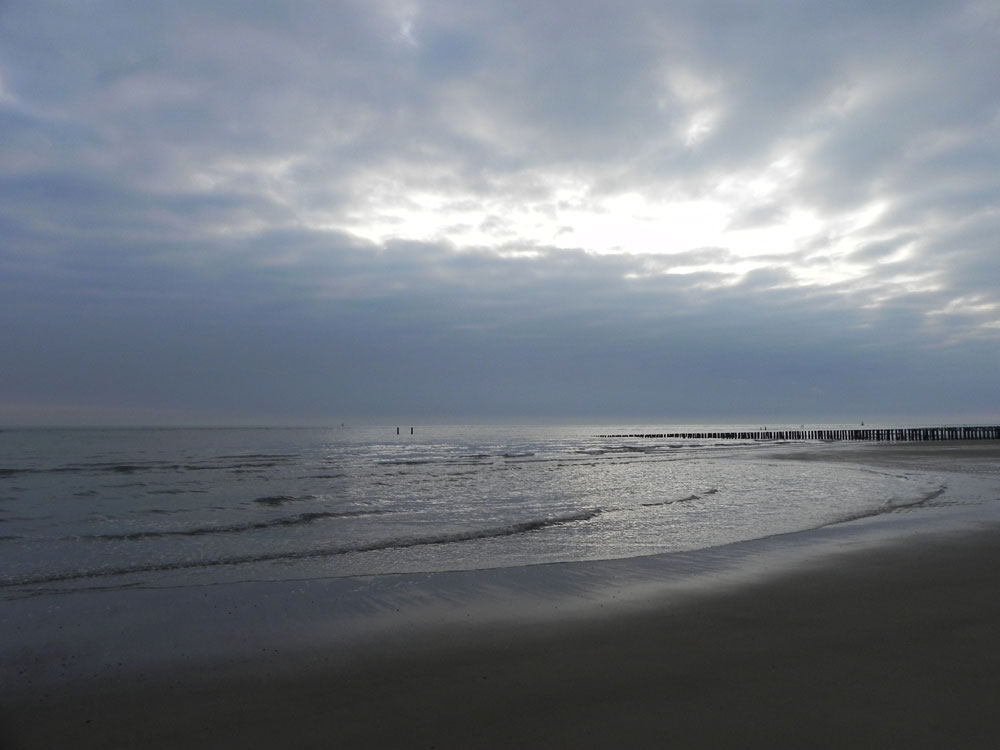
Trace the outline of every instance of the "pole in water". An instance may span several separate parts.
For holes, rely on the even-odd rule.
[[[410,429],[410,434],[413,435],[414,433],[414,429],[412,426]]]
[[[399,435],[400,433],[400,429],[398,426],[396,429],[396,434]]]

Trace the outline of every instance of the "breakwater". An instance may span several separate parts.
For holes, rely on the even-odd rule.
[[[939,426],[935,427],[861,428],[756,430],[744,431],[635,433],[605,434],[597,436],[603,438],[658,438],[665,439],[768,440],[871,441],[923,441],[1000,439],[1000,426]]]

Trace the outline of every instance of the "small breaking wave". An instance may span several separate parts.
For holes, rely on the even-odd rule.
[[[714,495],[720,491],[716,488],[712,488],[700,494],[693,494],[683,497],[670,499],[658,502],[646,503],[640,503],[640,507],[656,507],[689,502],[701,499],[706,496]]]
[[[658,452],[658,446],[611,445],[601,446],[603,447],[577,449],[571,452],[579,455],[596,456],[630,454],[646,454]]]
[[[265,496],[254,499],[253,502],[259,504],[273,507],[277,507],[288,503],[313,499],[315,497],[311,495],[302,496],[282,495],[275,495],[273,496]]]
[[[398,459],[388,459],[380,460],[376,463],[381,466],[399,467],[440,466],[463,465],[470,466],[481,466],[483,462],[492,458],[489,454],[469,454],[458,457],[449,457]]]
[[[252,454],[228,454],[217,457],[221,460],[259,460],[263,459],[270,460],[277,460],[284,461],[298,458],[298,454],[281,454],[256,453]]]
[[[115,463],[97,462],[70,464],[47,470],[52,473],[107,473],[121,475],[132,475],[140,472],[157,471],[177,471],[183,468],[180,464],[156,461],[145,463]]]
[[[133,574],[152,573],[233,565],[325,558],[349,554],[404,549],[428,545],[441,545],[510,536],[542,530],[549,527],[591,520],[602,512],[600,507],[576,513],[531,520],[502,526],[421,537],[403,537],[344,547],[332,547],[193,560],[182,560],[36,575],[0,580],[0,588],[38,585]]]
[[[0,468],[0,478],[16,476],[22,474],[101,474],[130,475],[147,472],[175,472],[227,470],[236,472],[272,468],[286,464],[290,457],[261,455],[244,457],[238,456],[226,457],[226,461],[212,460],[189,463],[181,463],[169,461],[154,461],[131,463],[93,462],[73,463],[46,468],[34,468],[6,467]]]
[[[367,510],[332,512],[312,512],[262,521],[238,524],[192,527],[187,529],[141,531],[125,533],[87,535],[81,538],[108,540],[136,540],[176,536],[183,537],[217,534],[234,533],[308,524],[321,519],[346,518],[386,514],[394,511],[373,509]]]
[[[948,485],[940,485],[935,489],[930,491],[913,500],[907,502],[895,503],[890,500],[881,506],[873,509],[845,516],[831,522],[827,525],[851,522],[896,512],[911,510],[929,505],[937,498],[946,492]]]

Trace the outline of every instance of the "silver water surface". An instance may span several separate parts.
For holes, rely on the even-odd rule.
[[[928,502],[939,490],[938,478],[921,473],[773,459],[774,443],[598,438],[622,428],[603,426],[552,427],[419,427],[414,434],[391,427],[318,429],[203,429],[7,430],[0,432],[0,596],[92,588],[178,585],[244,580],[304,578],[516,566],[548,562],[618,558],[700,548],[806,529]]]

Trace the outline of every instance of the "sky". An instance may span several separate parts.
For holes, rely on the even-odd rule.
[[[636,424],[919,421],[997,423],[1000,408],[1000,0],[658,0],[501,0],[363,0],[266,2],[255,0],[0,0],[0,425],[434,423],[512,421],[622,421]]]

